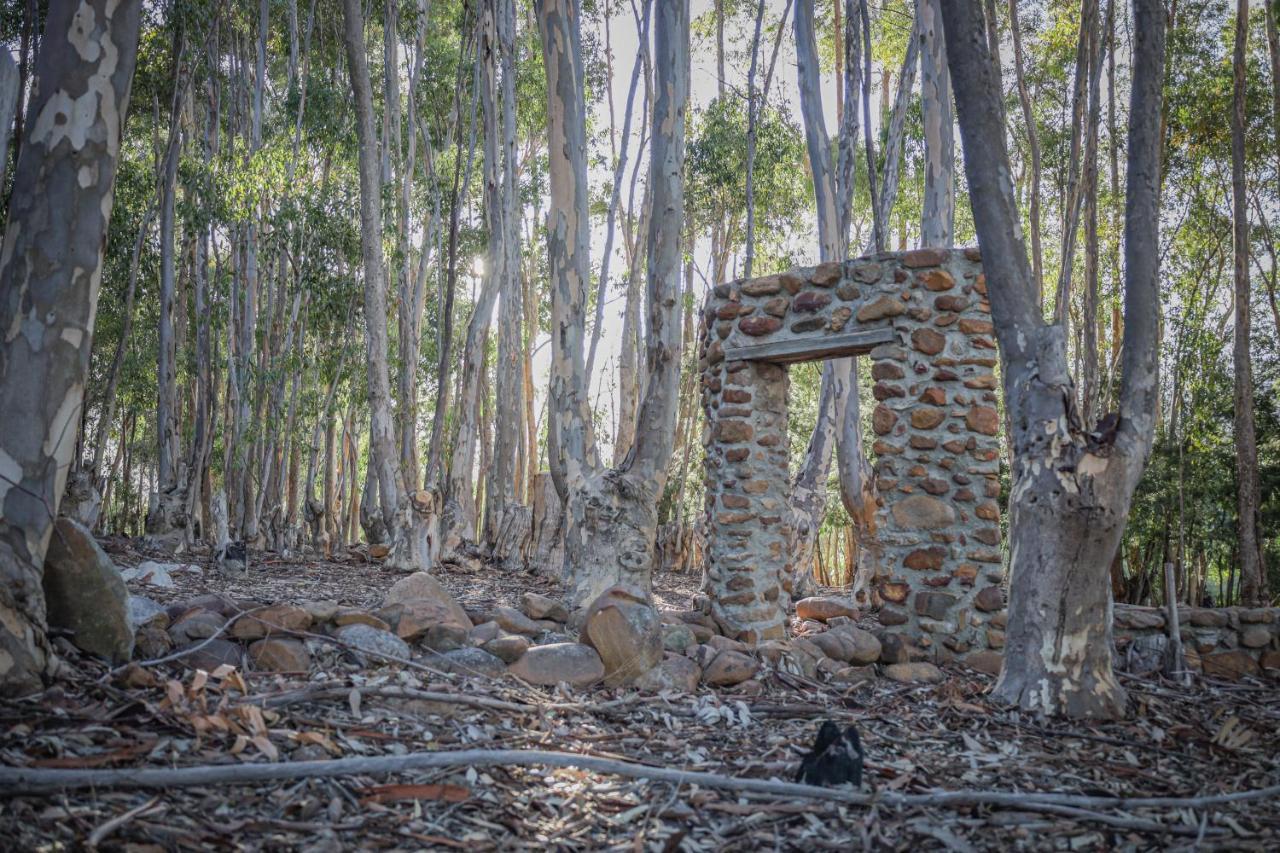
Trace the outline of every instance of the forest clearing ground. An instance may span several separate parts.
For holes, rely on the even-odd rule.
[[[984,697],[991,678],[950,666],[940,685],[906,685],[879,678],[846,690],[781,673],[763,675],[764,694],[748,696],[701,687],[696,696],[643,696],[631,690],[560,691],[401,667],[352,663],[341,649],[330,647],[306,674],[243,673],[242,680],[202,676],[177,664],[152,667],[155,680],[128,678],[93,661],[71,658],[76,675],[37,696],[0,702],[0,764],[71,768],[175,767],[361,757],[460,749],[557,750],[733,777],[790,780],[821,719],[857,722],[867,754],[864,790],[918,793],[961,790],[1192,798],[1280,784],[1280,691],[1274,683],[1201,681],[1189,689],[1126,676],[1134,711],[1124,723],[1051,723],[991,706]],[[680,849],[1145,849],[1178,845],[1262,850],[1280,845],[1280,804],[1276,798],[1205,810],[1139,808],[1070,816],[1003,807],[859,806],[646,781],[572,769],[503,767],[446,768],[395,775],[301,779],[249,785],[141,790],[82,790],[35,797],[0,791],[0,829],[12,849],[53,849],[90,838],[106,850],[237,849]],[[355,553],[342,561],[259,561],[245,578],[177,572],[175,589],[134,588],[162,602],[216,591],[266,602],[328,599],[371,608],[401,576]],[[556,595],[558,584],[528,572],[460,572],[444,569],[438,577],[467,609],[514,603],[525,590]],[[654,594],[663,608],[685,609],[698,584],[694,576],[660,574]],[[405,688],[486,697],[522,706],[490,709],[404,697]],[[112,549],[122,566],[143,559],[137,553]]]

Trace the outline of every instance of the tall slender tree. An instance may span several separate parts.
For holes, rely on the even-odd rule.
[[[1259,603],[1262,594],[1263,562],[1259,532],[1260,498],[1252,368],[1250,348],[1252,299],[1249,268],[1250,238],[1246,177],[1245,149],[1249,7],[1248,0],[1237,0],[1233,52],[1233,94],[1231,120],[1234,316],[1233,362],[1234,384],[1234,421],[1238,538],[1241,600],[1249,605]]]
[[[370,417],[370,444],[369,477],[376,482],[381,519],[393,540],[387,562],[406,570],[430,568],[432,545],[426,519],[402,482],[390,397],[385,266],[383,255],[378,141],[375,132],[372,91],[366,55],[363,18],[359,0],[344,0],[344,37],[355,107],[357,136],[359,144],[360,209],[366,339],[366,368]]]

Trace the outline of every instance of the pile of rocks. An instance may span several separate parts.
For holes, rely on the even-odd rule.
[[[894,634],[877,634],[857,626],[851,603],[831,597],[801,601],[797,637],[751,646],[721,635],[705,601],[687,611],[660,611],[638,590],[621,585],[608,589],[587,607],[572,612],[562,601],[532,592],[523,594],[519,607],[499,606],[483,611],[463,609],[433,576],[420,572],[397,581],[376,611],[348,608],[331,601],[265,604],[209,594],[164,607],[142,596],[129,596],[130,619],[136,627],[136,658],[155,659],[179,651],[186,666],[209,669],[225,663],[270,672],[301,673],[311,669],[313,655],[326,643],[318,635],[331,637],[369,664],[389,659],[414,659],[445,672],[494,678],[510,675],[533,685],[632,686],[648,692],[695,692],[699,686],[730,687],[751,695],[764,690],[756,675],[767,667],[851,686],[882,674],[903,682],[936,682],[944,677],[934,664],[920,660]]]

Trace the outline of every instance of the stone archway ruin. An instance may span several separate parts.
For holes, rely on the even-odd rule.
[[[1002,645],[999,452],[995,341],[978,250],[921,250],[887,253],[715,286],[704,310],[705,335],[700,360],[703,407],[707,417],[705,462],[708,584],[713,614],[729,636],[754,642],[784,635],[790,596],[788,401],[788,363],[851,355],[870,355],[874,380],[874,470],[880,498],[876,513],[879,552],[871,583],[883,627],[904,631],[912,642],[934,658]]]

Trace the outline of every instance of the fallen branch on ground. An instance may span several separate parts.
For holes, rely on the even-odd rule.
[[[880,804],[893,807],[951,807],[990,806],[1063,814],[1062,809],[1201,809],[1280,796],[1280,785],[1228,794],[1194,797],[1119,797],[1027,792],[944,791],[923,794],[869,793],[770,780],[732,777],[719,774],[649,766],[631,762],[558,751],[475,749],[439,752],[421,752],[404,755],[266,764],[239,764],[166,768],[96,769],[0,768],[0,796],[17,796],[40,792],[84,788],[161,788],[208,785],[247,784],[289,779],[381,774],[442,767],[531,766],[568,767],[638,779],[795,798],[829,800],[854,805]],[[1194,827],[1158,825],[1165,832],[1197,831]],[[1094,819],[1091,813],[1080,812],[1081,819]]]

